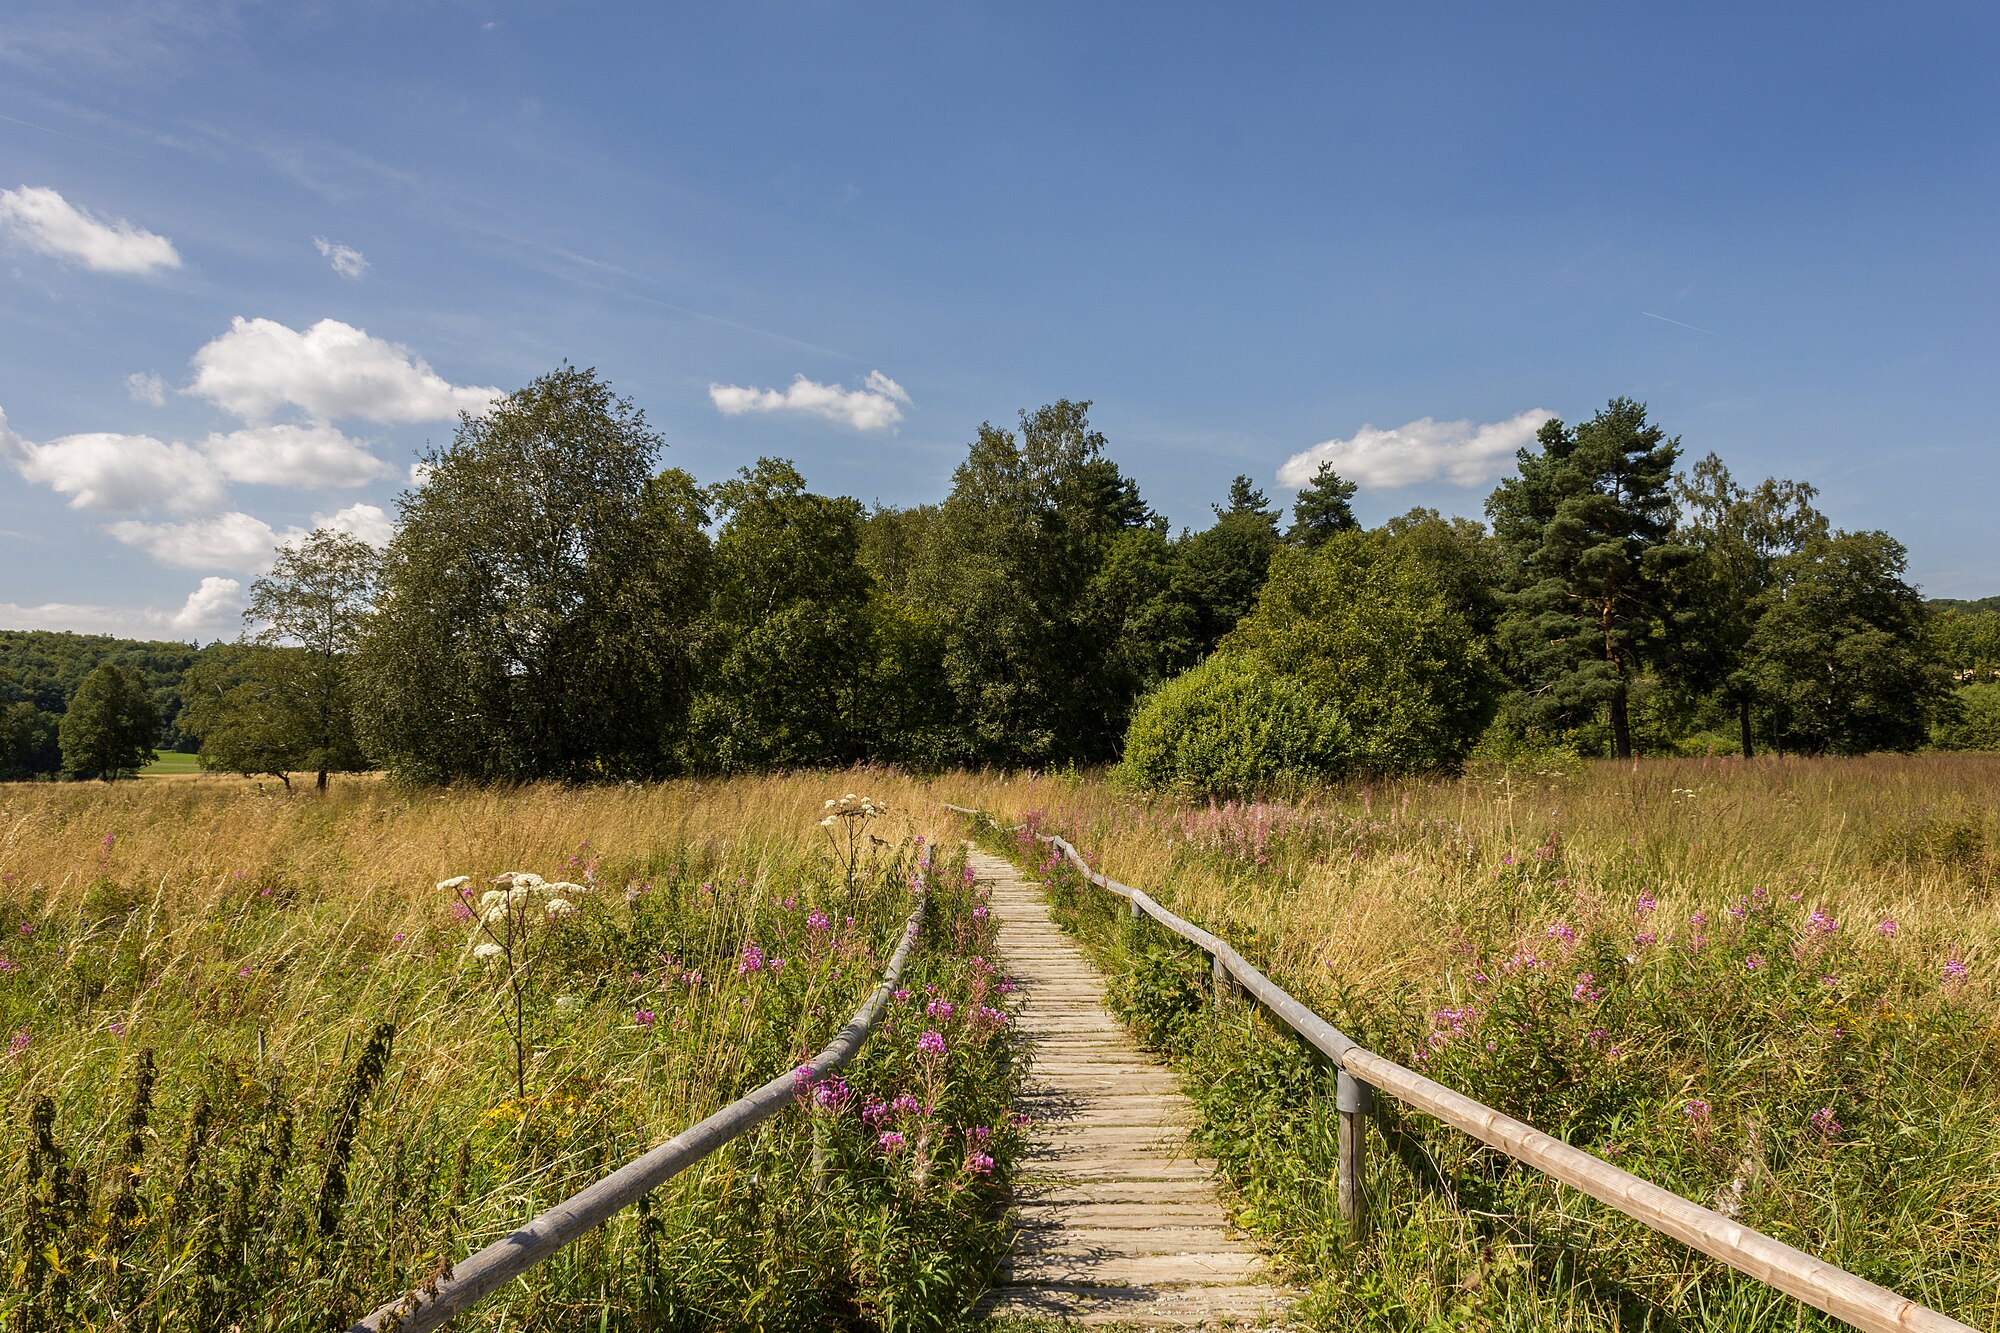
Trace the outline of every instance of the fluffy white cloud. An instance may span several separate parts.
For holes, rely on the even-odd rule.
[[[43,483],[70,497],[71,508],[131,510],[159,507],[189,511],[220,505],[225,495],[221,474],[205,455],[183,444],[163,442],[150,436],[101,433],[72,435],[39,445],[26,440],[8,427],[4,413],[0,411],[0,453],[27,481]]]
[[[219,569],[256,574],[270,568],[280,537],[268,523],[240,511],[229,511],[180,523],[147,522],[128,520],[111,524],[107,530],[116,540],[142,550],[158,563],[179,568]]]
[[[351,247],[329,241],[325,236],[315,236],[313,242],[319,253],[328,260],[333,270],[342,277],[357,280],[363,276],[369,267],[369,263],[360,251]]]
[[[210,434],[202,449],[227,479],[246,483],[300,487],[351,487],[396,474],[396,469],[371,453],[364,441],[355,440],[328,424],[253,426],[225,434]]]
[[[239,580],[214,576],[203,577],[197,588],[191,592],[180,610],[172,615],[171,622],[176,629],[190,633],[234,622],[240,615],[243,605]]]
[[[1277,472],[1279,483],[1296,489],[1308,484],[1322,463],[1331,463],[1340,476],[1366,487],[1393,488],[1444,478],[1459,486],[1473,487],[1505,473],[1517,450],[1531,443],[1538,428],[1555,414],[1540,408],[1526,411],[1499,423],[1476,424],[1468,420],[1441,422],[1426,417],[1386,431],[1365,425],[1351,437],[1324,441],[1290,457]]]
[[[125,377],[124,383],[128,394],[134,401],[157,407],[164,405],[166,393],[165,380],[155,372],[136,372]]]
[[[902,420],[901,406],[911,405],[910,395],[896,382],[879,371],[871,371],[860,389],[848,389],[813,381],[800,374],[786,390],[710,384],[709,394],[716,408],[726,416],[754,413],[788,412],[823,417],[863,431],[890,429]]]
[[[241,586],[238,580],[211,576],[203,578],[178,609],[108,607],[103,605],[52,602],[33,605],[0,602],[0,623],[24,629],[45,629],[107,634],[144,639],[169,636],[200,640],[231,636],[240,625]]]
[[[357,503],[329,515],[313,515],[314,528],[333,528],[379,549],[385,548],[396,533],[394,522],[382,508],[373,504]]]
[[[26,186],[12,190],[0,190],[0,229],[34,251],[99,272],[145,274],[161,268],[179,268],[182,260],[169,240],[122,219],[101,219],[72,205],[52,188]]]
[[[460,410],[482,413],[501,392],[497,388],[452,386],[407,347],[372,336],[343,322],[325,318],[301,333],[273,320],[234,318],[231,329],[202,347],[191,360],[197,374],[189,391],[250,422],[264,421],[282,407],[296,407],[317,420],[359,418],[379,422],[412,422],[453,419]]]

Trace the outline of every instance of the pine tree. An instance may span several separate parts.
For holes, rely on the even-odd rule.
[[[1312,479],[1299,492],[1293,503],[1293,521],[1285,535],[1286,542],[1308,548],[1316,547],[1340,532],[1358,530],[1360,526],[1350,503],[1358,488],[1356,483],[1342,479],[1329,462],[1322,462]]]
[[[1510,589],[1498,629],[1502,648],[1511,660],[1519,687],[1507,709],[1514,722],[1574,727],[1588,712],[1603,708],[1616,758],[1629,758],[1632,752],[1628,706],[1633,683],[1665,628],[1672,603],[1668,574],[1689,557],[1688,549],[1672,541],[1676,512],[1671,484],[1680,443],[1646,420],[1646,405],[1620,397],[1574,430],[1552,418],[1538,432],[1539,451],[1520,450],[1517,476],[1501,482],[1486,505],[1508,562]]]

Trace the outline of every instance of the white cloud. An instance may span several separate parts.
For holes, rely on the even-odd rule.
[[[460,410],[482,413],[501,392],[497,388],[453,386],[405,346],[373,337],[343,322],[325,318],[301,333],[273,320],[234,318],[231,329],[202,347],[191,360],[197,373],[189,391],[248,421],[264,421],[282,407],[296,407],[318,421],[357,417],[378,422],[412,422],[453,419]]]
[[[396,474],[396,469],[370,452],[365,442],[351,438],[330,425],[253,425],[227,434],[210,434],[202,449],[227,479],[244,483],[301,487],[351,487]]]
[[[133,401],[156,407],[163,406],[165,401],[166,387],[164,379],[155,372],[135,372],[125,377],[124,382],[128,394]]]
[[[434,469],[428,461],[419,460],[409,465],[408,472],[408,481],[411,488],[420,489],[427,484]]]
[[[346,245],[332,242],[322,236],[315,236],[313,242],[319,253],[330,262],[332,269],[340,276],[358,281],[365,273],[370,265],[361,252]]]
[[[203,578],[178,609],[108,607],[101,605],[53,602],[30,606],[0,602],[0,622],[16,628],[63,630],[146,639],[164,637],[204,640],[230,636],[240,624],[241,586],[238,580],[211,576]]]
[[[846,389],[809,380],[801,373],[787,390],[711,384],[708,392],[716,408],[726,416],[754,413],[789,412],[816,416],[843,423],[861,432],[893,428],[902,419],[901,407],[911,405],[910,396],[898,383],[878,371],[871,371],[860,389]]]
[[[27,186],[12,190],[0,190],[0,228],[33,251],[98,272],[145,274],[161,268],[179,268],[182,261],[170,240],[121,219],[100,219],[70,204],[54,189]]]
[[[191,512],[221,504],[225,494],[221,474],[205,456],[183,444],[163,442],[150,436],[97,433],[72,435],[43,444],[31,443],[9,428],[0,411],[0,452],[27,481],[42,483],[70,497],[71,508],[130,510],[161,507]]]
[[[395,533],[395,524],[383,509],[373,504],[357,503],[329,515],[314,515],[313,522],[314,528],[332,528],[343,532],[380,550],[388,545]]]
[[[1281,484],[1296,489],[1308,484],[1322,463],[1330,463],[1342,477],[1366,487],[1393,488],[1444,478],[1459,486],[1472,487],[1504,474],[1517,451],[1532,442],[1539,427],[1555,414],[1540,408],[1524,411],[1504,421],[1477,425],[1468,420],[1439,422],[1427,417],[1384,431],[1366,424],[1350,438],[1326,440],[1290,457],[1280,468],[1276,477]]]
[[[234,621],[242,611],[241,585],[238,580],[208,575],[187,598],[182,608],[172,616],[172,625],[186,633]]]
[[[268,523],[240,511],[231,511],[179,523],[124,521],[111,524],[107,530],[118,541],[142,550],[158,563],[178,568],[217,569],[256,574],[270,568],[280,538]]]

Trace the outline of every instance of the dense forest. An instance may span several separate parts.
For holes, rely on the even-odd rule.
[[[981,425],[941,502],[898,509],[812,493],[793,464],[770,458],[712,485],[660,464],[664,443],[594,372],[565,366],[519,390],[433,452],[386,551],[325,530],[286,550],[254,590],[243,638],[205,648],[40,632],[0,632],[0,776],[119,776],[156,748],[199,746],[210,768],[276,774],[385,768],[415,780],[617,779],[887,760],[917,768],[1123,763],[1141,784],[1238,793],[1304,779],[1447,769],[1472,756],[2000,748],[2000,600],[1925,603],[1905,579],[1906,550],[1887,533],[1834,531],[1801,481],[1739,482],[1713,453],[1691,461],[1639,403],[1617,398],[1585,423],[1549,422],[1486,501],[1487,524],[1418,508],[1367,530],[1354,517],[1355,486],[1324,466],[1285,515],[1239,476],[1205,528],[1172,533],[1073,400],[1021,413],[1013,429]],[[94,720],[66,717],[87,697]]]

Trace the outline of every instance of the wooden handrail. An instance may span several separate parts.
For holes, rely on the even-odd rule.
[[[1057,848],[1091,883],[1125,900],[1177,935],[1201,948],[1271,1013],[1354,1078],[1421,1111],[1659,1231],[1867,1333],[1980,1333],[1977,1329],[1714,1212],[1444,1086],[1359,1045],[1264,976],[1224,940],[1174,914],[1143,892],[1094,871],[1075,847],[1057,835],[1037,833],[1033,836]],[[941,802],[952,812],[993,823],[987,812]]]
[[[770,1119],[818,1080],[851,1060],[878,1024],[918,936],[928,901],[920,898],[876,988],[835,1037],[810,1062],[778,1076],[456,1264],[442,1280],[418,1288],[380,1307],[350,1329],[350,1333],[427,1333],[484,1296],[538,1264],[718,1148]]]

